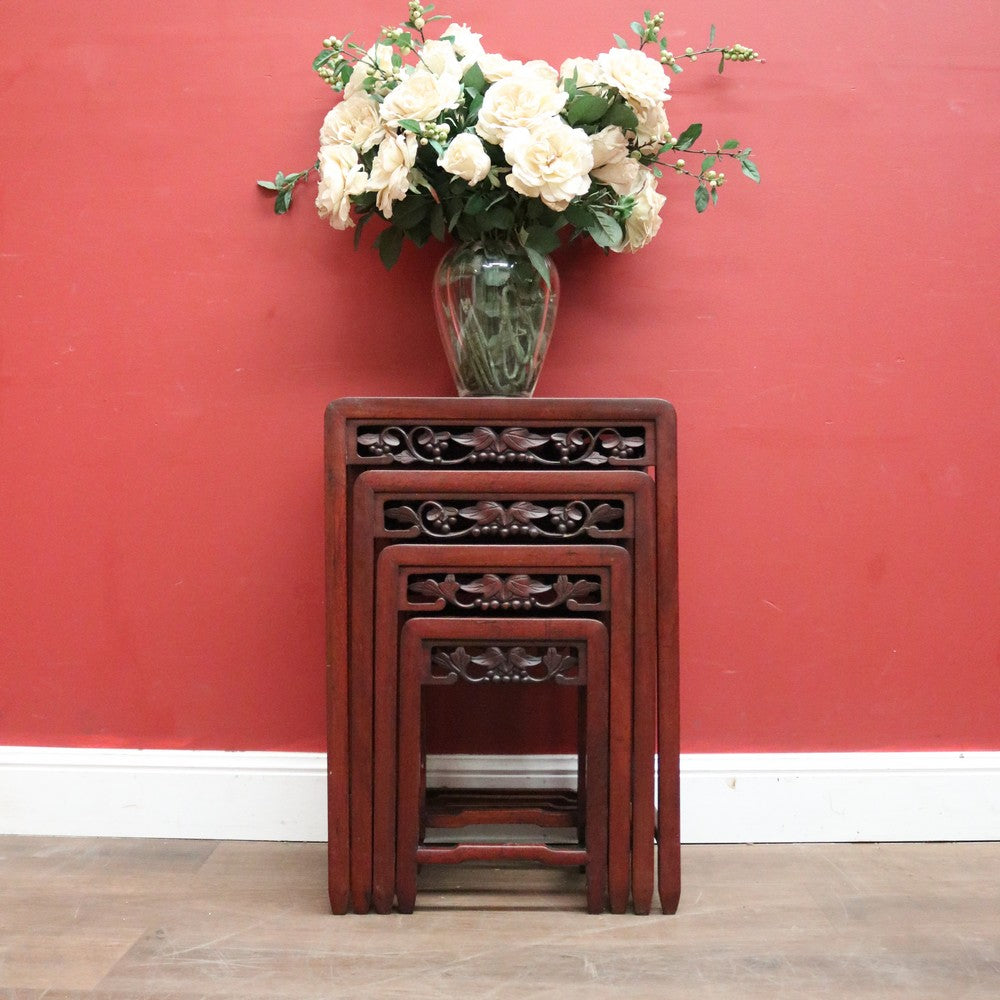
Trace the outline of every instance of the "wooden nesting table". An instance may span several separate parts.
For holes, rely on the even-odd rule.
[[[663,400],[356,398],[331,403],[326,420],[329,893],[333,913],[413,908],[415,863],[430,857],[518,858],[565,865],[567,856],[546,861],[546,851],[457,847],[449,856],[411,843],[426,819],[419,744],[419,690],[408,677],[432,678],[410,633],[465,636],[460,623],[475,614],[477,643],[487,641],[493,620],[497,650],[516,636],[542,653],[547,637],[567,634],[565,619],[584,619],[611,639],[607,694],[580,711],[580,805],[573,814],[583,836],[585,815],[607,817],[578,852],[588,860],[588,909],[606,908],[649,913],[656,883],[662,912],[675,912],[680,892],[679,846],[676,445],[674,409]],[[493,797],[482,821],[504,814]],[[604,809],[583,802],[594,794],[604,795]],[[589,754],[595,754],[595,770],[583,784]],[[524,815],[524,808],[512,799],[506,814]],[[397,815],[407,835],[397,848]],[[595,791],[595,774],[604,775],[604,792]],[[547,680],[522,671],[521,681]],[[474,680],[502,679],[497,672]]]

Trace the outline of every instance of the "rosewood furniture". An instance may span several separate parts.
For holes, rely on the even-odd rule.
[[[590,618],[601,617],[611,638],[610,674],[612,690],[627,691],[631,688],[633,655],[632,560],[626,548],[610,545],[551,545],[541,550],[531,546],[394,544],[381,551],[376,574],[373,761],[373,905],[377,912],[388,912],[392,905],[396,788],[397,675],[403,671],[399,650],[400,617],[408,615],[451,612],[443,621],[459,623],[464,612],[491,618],[498,633],[515,624],[529,637],[532,629],[541,636],[547,628],[564,628],[560,616],[583,614]],[[630,703],[619,698],[604,725],[611,741],[611,827],[606,838],[610,845],[611,912],[625,912],[629,897],[632,763],[632,723]],[[649,880],[651,885],[652,853],[650,849]],[[648,605],[643,612],[652,619]]]
[[[470,861],[529,860],[548,865],[583,866],[587,876],[587,911],[597,913],[604,911],[607,884],[608,764],[608,632],[600,621],[585,618],[539,619],[454,618],[416,618],[406,621],[400,642],[399,763],[396,863],[396,893],[400,912],[411,913],[416,899],[418,865]],[[456,826],[454,814],[449,822],[422,812],[421,687],[459,683],[515,683],[532,685],[549,682],[575,686],[585,692],[584,805],[575,822],[583,828],[579,846],[552,846],[544,842],[488,844],[472,843],[426,844],[421,837],[421,827]],[[524,800],[514,796],[510,804],[467,805],[460,815],[461,822],[547,825],[552,813],[544,808],[526,808]]]
[[[328,729],[329,889],[333,912],[366,911],[371,904],[373,813],[372,756],[375,720],[373,621],[378,553],[391,544],[430,543],[448,550],[457,541],[491,547],[491,559],[513,543],[529,546],[542,565],[546,548],[559,544],[619,544],[633,557],[635,606],[647,599],[654,613],[633,615],[633,683],[624,691],[611,684],[612,716],[624,704],[634,716],[626,752],[631,755],[632,898],[636,912],[648,912],[652,891],[653,801],[652,740],[658,740],[658,887],[661,908],[673,913],[680,892],[677,739],[676,445],[673,408],[660,400],[429,399],[344,399],[329,406],[326,429],[328,617]],[[626,471],[643,485],[623,492],[651,497],[650,522],[626,531],[628,503],[606,501]],[[517,567],[530,576],[536,561]]]

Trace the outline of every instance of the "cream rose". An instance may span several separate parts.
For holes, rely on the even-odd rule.
[[[388,135],[381,143],[372,166],[366,190],[376,192],[376,206],[387,219],[392,217],[393,202],[404,198],[409,190],[409,174],[415,163],[418,146],[417,138],[411,133]]]
[[[576,73],[576,86],[583,88],[592,87],[604,81],[598,63],[594,60],[586,58],[571,58],[566,60],[561,64],[558,75],[561,80],[571,80]]]
[[[543,120],[558,115],[564,107],[568,98],[567,92],[558,88],[555,82],[533,74],[519,73],[491,85],[486,91],[476,125],[476,131],[485,141],[500,145],[507,133],[514,129],[530,127]]]
[[[637,109],[638,123],[636,132],[638,145],[642,147],[662,145],[670,129],[665,111],[661,104],[657,104],[650,107]]]
[[[379,104],[362,91],[342,101],[327,114],[320,132],[320,146],[344,143],[352,146],[361,153],[366,152],[377,144],[385,133],[385,127],[379,116]]]
[[[365,56],[358,60],[350,78],[344,88],[344,97],[350,97],[358,93],[365,93],[364,82],[367,77],[373,76],[376,82],[373,93],[384,95],[388,90],[391,81],[397,78],[399,72],[392,64],[393,47],[388,44],[375,43],[367,52]]]
[[[600,182],[608,185],[620,195],[625,195],[634,187],[641,165],[629,156],[629,151],[625,134],[616,126],[608,126],[591,137],[594,166],[590,175]]]
[[[479,68],[487,82],[493,83],[516,74],[525,65],[519,60],[510,60],[498,54],[492,53],[484,53],[477,61]]]
[[[632,106],[646,108],[668,99],[669,80],[661,63],[634,49],[615,48],[598,56],[597,62],[604,82],[618,89]]]
[[[452,76],[460,78],[464,69],[452,44],[445,40],[428,40],[423,45],[420,51],[420,57],[421,65],[436,76]]]
[[[438,159],[438,165],[448,172],[465,180],[471,185],[477,184],[487,176],[492,165],[492,161],[486,152],[479,137],[471,132],[463,132],[456,136],[447,147],[443,156]]]
[[[397,85],[385,98],[381,106],[380,116],[385,123],[395,127],[403,119],[410,119],[420,122],[431,122],[436,120],[444,110],[456,107],[461,100],[462,90],[458,77],[447,75],[438,77],[427,71],[416,71]]]
[[[593,166],[593,154],[589,137],[580,129],[573,128],[558,118],[550,118],[534,124],[531,128],[515,128],[508,133],[503,144],[503,151],[512,171],[507,177],[507,184],[520,194],[538,198],[555,211],[564,211],[573,198],[586,193],[591,185],[589,173]]]
[[[644,247],[656,236],[661,224],[660,212],[667,199],[657,190],[656,179],[650,170],[643,169],[636,182],[635,188],[630,194],[635,198],[635,204],[632,212],[626,221],[623,243],[615,250],[634,252]]]
[[[451,38],[454,50],[461,58],[463,69],[477,60],[484,52],[481,42],[481,35],[472,31],[467,25],[453,23],[441,34],[440,39]]]
[[[354,221],[350,218],[351,196],[365,192],[368,179],[354,147],[345,143],[324,145],[319,151],[319,165],[320,177],[316,202],[319,216],[328,219],[332,228],[342,230],[354,226]]]

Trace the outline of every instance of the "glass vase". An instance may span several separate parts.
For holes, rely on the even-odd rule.
[[[433,284],[435,312],[445,352],[459,396],[532,396],[542,366],[555,321],[560,283],[553,262],[546,256],[549,278],[547,283],[533,265],[525,249],[512,240],[485,240],[458,244],[445,254],[437,269]]]

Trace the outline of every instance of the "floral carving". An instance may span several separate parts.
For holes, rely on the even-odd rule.
[[[493,500],[485,500],[460,508],[434,500],[419,503],[415,501],[384,509],[384,516],[388,530],[399,530],[397,526],[417,529],[416,533],[438,538],[458,539],[467,536],[484,539],[519,537],[565,539],[580,535],[620,529],[624,522],[624,504],[576,500],[565,503],[543,505],[527,501],[502,502]]]
[[[363,430],[357,437],[359,458],[387,460],[394,463],[443,465],[510,464],[611,466],[625,464],[642,464],[646,457],[646,442],[643,428],[620,429],[608,428],[531,429],[523,427],[496,428],[477,426],[468,430],[438,429],[427,426],[390,426]]]
[[[409,591],[414,594],[443,600],[448,604],[464,609],[528,611],[534,609],[551,609],[572,602],[590,604],[599,602],[600,584],[594,581],[582,578],[572,580],[565,574],[558,576],[551,584],[524,574],[518,574],[502,577],[494,573],[461,583],[454,574],[449,574],[442,580],[429,578],[409,584]],[[598,597],[592,597],[597,591]]]
[[[440,679],[462,680],[472,683],[541,683],[552,680],[569,683],[578,679],[578,659],[570,650],[553,647],[539,648],[534,652],[523,646],[506,647],[494,646],[470,647],[459,646],[451,649],[434,648],[431,659],[433,677]]]

